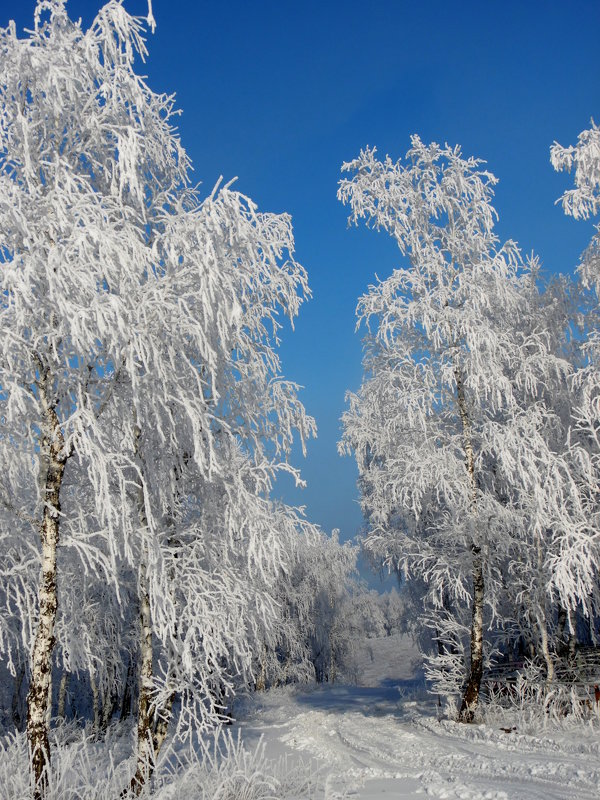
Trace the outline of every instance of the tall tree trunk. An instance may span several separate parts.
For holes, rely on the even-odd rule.
[[[255,688],[256,691],[264,691],[266,688],[266,677],[267,655],[267,647],[264,643],[261,651],[260,662],[260,670],[259,675],[256,681]]]
[[[153,656],[151,608],[148,575],[148,550],[144,547],[138,585],[140,613],[141,637],[140,643],[141,653],[138,702],[137,757],[136,773],[131,781],[131,789],[136,795],[140,794],[154,772],[156,759],[165,740],[172,714],[172,709],[176,694],[174,676],[176,653],[174,646],[169,647],[169,661],[167,683],[170,691],[164,704],[159,708],[152,699],[153,685]],[[143,486],[140,485],[137,498],[139,519],[142,531],[148,531],[148,521],[146,513]],[[144,474],[144,463],[141,451],[141,430],[135,420],[135,452],[142,478]],[[168,540],[169,546],[173,546],[175,522],[172,508],[167,514],[172,531]],[[175,573],[173,568],[169,573],[172,594],[174,594]],[[177,482],[180,473],[175,469],[175,481]],[[177,624],[175,624],[174,637],[178,636]]]
[[[330,659],[329,678],[329,683],[334,684],[337,676],[336,671],[336,666],[335,657],[333,651],[330,651]]]
[[[48,702],[46,712],[46,721],[47,729],[50,730],[52,718],[53,704],[53,679],[52,664],[50,664],[49,684],[48,689]]]
[[[42,489],[44,493],[44,509],[40,532],[42,555],[42,573],[38,593],[39,618],[31,658],[31,678],[27,701],[27,732],[34,789],[34,800],[43,800],[47,792],[50,763],[50,752],[48,736],[48,711],[50,700],[52,658],[55,641],[54,633],[58,604],[57,599],[56,566],[60,519],[60,491],[68,455],[64,450],[64,439],[55,407],[49,400],[47,391],[48,377],[47,371],[38,385],[43,409],[43,421],[41,451],[41,463],[45,466],[42,478]]]
[[[550,650],[548,633],[545,609],[539,605],[536,614],[538,626],[540,631],[541,649],[546,666],[547,673],[546,676],[546,689],[553,682],[555,673],[554,664]]]
[[[567,619],[567,612],[566,608],[559,604],[557,617],[556,646],[556,650],[557,654],[560,658],[564,658],[567,654],[568,650],[568,646],[565,640],[565,634]]]
[[[134,669],[133,657],[130,654],[125,680],[125,684],[122,699],[120,713],[120,722],[124,721],[131,713],[132,699],[132,685]]]
[[[166,703],[162,707],[155,715],[155,723],[152,738],[153,749],[156,758],[161,749],[167,734],[169,724],[171,719],[173,703],[175,698],[175,692],[171,692],[168,697]]]
[[[571,608],[568,609],[569,627],[568,650],[568,661],[571,666],[575,664],[577,645],[577,636],[576,619]]]
[[[546,679],[546,690],[554,679],[554,664],[550,650],[547,623],[547,618],[545,596],[539,596],[543,582],[543,554],[541,537],[538,531],[535,535],[538,573],[537,590],[538,596],[536,604],[536,617],[540,632],[541,644],[541,648],[545,663],[547,672]]]
[[[463,696],[459,713],[459,720],[466,723],[472,722],[478,702],[481,682],[483,673],[483,622],[484,588],[483,569],[480,546],[472,545],[473,561],[473,598],[470,649],[470,666],[468,680]]]
[[[165,740],[172,715],[172,709],[176,694],[174,674],[175,666],[177,655],[173,646],[169,647],[169,657],[167,679],[167,686],[170,691],[164,704],[160,707],[155,707],[154,718],[154,725],[152,735],[152,741],[154,756],[155,759],[160,751]],[[174,632],[175,638],[178,635],[177,624]],[[174,575],[171,575],[171,583],[174,579]]]
[[[156,708],[154,714],[153,742],[154,757],[157,757],[161,749],[167,734],[172,715],[172,709],[176,694],[175,687],[175,679],[174,674],[177,655],[173,646],[169,647],[169,658],[167,678],[167,686],[170,691],[164,704],[160,707]],[[174,634],[176,638],[179,633],[176,624]],[[171,583],[174,579],[174,575],[171,575]]]
[[[176,663],[178,656],[175,647],[172,642],[169,646],[169,656],[167,678],[167,686],[170,690],[166,701],[161,708],[156,708],[153,735],[153,744],[155,757],[159,754],[166,737],[172,714],[172,709],[176,694],[175,687],[175,675]],[[168,546],[174,550],[174,562],[169,569],[170,593],[174,608],[176,606],[175,587],[176,576],[174,563],[179,559],[177,553],[176,522],[175,518],[177,502],[179,498],[177,483],[181,476],[181,469],[174,467],[174,491],[173,504],[169,509],[167,515],[167,523],[171,530],[168,540]],[[178,625],[175,621],[173,634],[175,642],[178,638]]]
[[[569,664],[573,664],[575,655],[577,642],[576,633],[575,622],[572,609],[567,609],[560,605],[558,611],[557,632],[556,636],[557,642],[557,653],[560,658],[566,658]],[[565,638],[565,632],[567,628],[567,620],[568,622],[568,631]]]
[[[470,645],[470,662],[468,679],[463,695],[458,719],[463,722],[472,722],[478,702],[483,669],[483,622],[484,590],[483,563],[480,544],[473,540],[471,547],[472,557],[473,600]],[[458,407],[462,426],[465,461],[470,490],[470,511],[474,518],[477,513],[477,486],[471,422],[469,416],[464,391],[464,384],[461,371],[457,366],[455,373]]]
[[[111,679],[106,690],[102,692],[102,708],[101,729],[104,734],[107,730],[118,705],[118,692],[116,686],[116,667],[113,665],[111,669]]]
[[[153,738],[153,727],[154,717],[152,701],[153,679],[153,643],[151,611],[147,570],[147,553],[140,565],[138,586],[140,607],[140,656],[137,731],[137,754],[136,771],[131,781],[131,789],[136,795],[140,794],[153,772],[155,756]]]
[[[143,480],[144,474],[140,443],[141,430],[135,421],[135,453],[140,469],[140,483],[137,495],[138,515],[143,539],[142,554],[138,578],[139,619],[140,629],[140,655],[137,721],[137,754],[136,771],[131,781],[130,788],[135,795],[139,795],[153,774],[155,758],[153,733],[154,711],[152,700],[153,682],[153,645],[152,624],[148,570],[149,553],[145,541],[148,531],[148,519],[146,513]]]

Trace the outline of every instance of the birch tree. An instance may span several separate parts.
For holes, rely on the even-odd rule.
[[[139,570],[140,614],[143,618],[141,703],[138,730],[138,767],[132,788],[139,790],[151,772],[159,741],[148,736],[160,716],[165,721],[174,691],[194,701],[207,695],[209,684],[230,684],[223,666],[229,648],[233,652],[236,672],[247,672],[247,637],[242,626],[251,624],[246,606],[227,611],[256,574],[274,576],[282,554],[272,539],[276,528],[267,499],[274,477],[283,469],[300,478],[287,459],[296,432],[302,441],[315,431],[297,396],[297,386],[281,378],[277,351],[280,312],[293,319],[307,286],[305,272],[293,259],[293,239],[289,217],[260,213],[246,197],[225,186],[165,228],[164,238],[154,244],[167,268],[157,270],[137,305],[145,350],[144,361],[123,367],[130,377],[121,383],[118,403],[123,403],[115,424],[125,454],[124,471],[136,485],[130,522]],[[188,664],[186,690],[181,672],[172,689],[173,675],[162,683],[162,696],[152,667],[156,645],[171,662]],[[192,634],[205,653],[204,669],[199,671],[179,653]],[[180,629],[188,607],[194,610],[195,622],[184,635]],[[219,557],[210,558],[213,531],[220,531]],[[228,572],[227,565],[235,563],[246,552],[245,569]],[[183,497],[197,497],[195,522],[189,500],[182,506]],[[217,595],[210,567],[218,574],[222,589]],[[197,611],[210,599],[211,611],[206,618]],[[184,585],[190,589],[185,602],[176,600]],[[223,600],[220,617],[215,610],[216,598]],[[207,721],[203,718],[194,725],[201,729]],[[195,704],[201,715],[208,707]],[[128,420],[126,408],[136,411]],[[218,656],[207,656],[213,646]],[[151,330],[143,321],[153,319]]]
[[[140,792],[154,756],[150,732],[156,728],[158,703],[152,637],[174,646],[180,640],[174,614],[172,555],[187,540],[180,529],[173,539],[173,509],[180,494],[179,475],[187,469],[196,485],[244,483],[232,470],[231,451],[237,441],[254,473],[260,476],[253,494],[257,504],[278,470],[288,468],[287,457],[295,431],[304,439],[315,429],[297,398],[296,387],[281,378],[276,350],[281,312],[292,319],[308,289],[304,270],[294,261],[291,225],[288,215],[261,214],[249,199],[225,185],[203,201],[189,184],[189,161],[173,126],[174,98],[154,93],[135,71],[135,59],[146,57],[142,20],[131,17],[117,0],[107,3],[86,32],[68,18],[64,0],[39,0],[31,33],[20,39],[13,24],[0,32],[0,198],[2,279],[0,377],[2,388],[2,495],[5,506],[40,532],[41,573],[28,702],[28,730],[35,798],[43,797],[50,760],[47,717],[57,609],[57,556],[61,530],[67,518],[77,541],[92,533],[100,537],[116,584],[119,560],[137,567],[141,626],[140,707],[138,715],[138,766],[132,787]],[[91,506],[80,516],[62,503],[65,476],[74,469],[90,488]],[[260,557],[277,558],[277,549],[263,550],[252,537],[249,546]],[[25,487],[15,464],[33,464]]]
[[[582,506],[582,519],[578,528],[565,541],[553,564],[556,574],[562,576],[561,585],[565,608],[574,610],[582,598],[584,614],[589,615],[597,606],[597,591],[600,556],[598,549],[598,531],[600,527],[598,480],[600,476],[600,333],[598,329],[598,300],[600,296],[600,224],[596,221],[590,243],[581,256],[577,272],[580,292],[579,301],[580,313],[586,311],[581,345],[583,359],[572,380],[572,429],[570,455],[574,477],[578,487]],[[550,151],[551,163],[557,171],[574,171],[574,188],[566,190],[559,199],[565,213],[577,220],[586,220],[597,216],[600,211],[600,129],[592,119],[590,128],[581,132],[575,145],[564,147],[555,142]],[[590,303],[585,294],[588,289],[593,290],[594,299]]]
[[[512,379],[516,405],[512,413],[501,421],[503,446],[498,448],[494,472],[496,491],[506,507],[512,509],[512,528],[503,573],[506,577],[506,597],[513,605],[508,622],[537,643],[537,652],[542,655],[546,665],[546,679],[548,686],[554,678],[554,648],[552,644],[559,608],[574,611],[578,604],[575,593],[581,598],[582,607],[590,611],[589,592],[582,596],[580,580],[586,571],[580,553],[567,560],[564,556],[581,534],[584,516],[572,455],[574,436],[572,429],[573,377],[579,358],[579,341],[572,333],[576,323],[578,298],[570,281],[561,275],[544,284],[535,260],[523,288],[526,311],[514,324],[515,337],[520,343],[520,353]]]
[[[173,102],[168,97],[150,96],[141,80],[127,72],[133,50],[144,53],[139,24],[127,16],[119,3],[113,2],[102,10],[87,34],[68,19],[63,1],[38,2],[32,33],[20,40],[13,24],[1,31],[0,94],[0,195],[2,280],[0,377],[3,409],[2,491],[9,506],[25,507],[39,528],[41,561],[37,622],[31,657],[31,679],[28,697],[28,731],[36,796],[42,795],[49,756],[47,717],[57,602],[57,551],[62,517],[61,492],[67,466],[73,458],[93,466],[97,516],[109,530],[114,522],[115,503],[105,490],[112,465],[95,438],[99,417],[107,404],[129,335],[127,305],[149,267],[150,244],[144,232],[150,211],[162,207],[170,189],[182,184],[187,164],[169,122]],[[28,487],[16,484],[12,450],[24,453],[37,467]],[[148,177],[143,189],[139,175]]]
[[[349,409],[344,415],[343,452],[354,451],[358,463],[363,510],[369,524],[366,546],[397,569],[420,576],[426,584],[433,615],[428,619],[441,646],[440,654],[455,660],[465,633],[469,640],[468,670],[462,693],[459,719],[471,722],[477,705],[484,660],[484,616],[486,604],[492,615],[498,577],[494,563],[494,549],[508,527],[506,510],[490,488],[487,469],[500,444],[493,425],[515,405],[512,382],[518,350],[512,334],[513,322],[523,311],[519,274],[524,269],[517,246],[511,240],[501,246],[493,229],[496,213],[491,203],[496,180],[475,158],[464,159],[458,147],[426,145],[414,135],[404,163],[377,159],[375,150],[367,148],[343,167],[353,178],[341,181],[338,198],[351,206],[350,222],[364,218],[369,226],[390,233],[408,263],[369,289],[358,303],[357,318],[376,329],[366,339],[364,365],[365,379],[359,393],[349,395]],[[470,621],[460,610],[469,608]]]

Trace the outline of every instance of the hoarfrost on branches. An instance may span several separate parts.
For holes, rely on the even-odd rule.
[[[587,219],[597,215],[600,210],[600,129],[592,119],[590,128],[581,132],[576,145],[565,147],[555,142],[550,151],[552,165],[558,171],[574,169],[575,188],[567,190],[557,202],[561,203],[566,214],[578,219]],[[596,233],[582,256],[579,271],[584,285],[595,287],[597,294],[600,284],[600,229],[596,224]]]
[[[297,386],[281,377],[277,349],[281,314],[292,320],[308,290],[306,272],[294,259],[290,216],[262,213],[251,200],[221,181],[204,201],[189,183],[190,163],[174,127],[174,96],[154,93],[135,71],[135,59],[146,56],[142,19],[132,18],[116,0],[103,7],[87,32],[69,19],[62,0],[49,0],[36,6],[34,30],[20,40],[13,24],[1,32],[0,95],[0,248],[2,267],[0,382],[2,389],[2,498],[6,537],[13,526],[24,531],[14,555],[20,563],[29,563],[22,543],[41,530],[42,581],[39,585],[37,630],[34,634],[28,720],[37,795],[43,795],[49,759],[47,711],[56,627],[61,566],[57,556],[62,534],[71,556],[113,585],[115,602],[136,594],[142,621],[139,757],[134,789],[140,791],[165,730],[174,693],[192,697],[202,725],[207,712],[218,715],[232,677],[250,669],[253,619],[274,620],[274,607],[269,595],[252,594],[252,577],[259,574],[268,587],[283,563],[268,495],[274,476],[283,469],[301,478],[287,460],[295,434],[303,443],[315,430],[297,397]],[[82,645],[93,679],[103,633],[87,624]],[[22,617],[31,617],[31,574],[13,581]],[[77,647],[65,638],[63,654],[69,668]],[[130,638],[126,631],[111,642],[115,655]],[[2,629],[0,643],[6,648],[14,638],[14,629]],[[214,703],[197,704],[197,688]],[[82,593],[93,603],[93,579]]]
[[[338,197],[350,206],[352,223],[364,218],[372,228],[385,230],[394,238],[407,264],[376,284],[359,300],[357,316],[368,328],[364,360],[365,379],[359,392],[348,396],[341,452],[354,452],[358,462],[363,509],[369,524],[366,546],[398,572],[422,582],[426,610],[424,620],[438,646],[431,673],[443,690],[463,691],[461,718],[472,719],[485,656],[483,645],[484,629],[506,619],[504,573],[518,558],[519,541],[539,542],[533,573],[544,578],[536,582],[539,611],[535,619],[544,636],[546,595],[554,585],[566,605],[572,596],[573,584],[561,586],[564,570],[553,584],[547,559],[548,534],[559,520],[555,540],[574,531],[581,516],[568,465],[553,448],[552,432],[555,421],[564,433],[559,413],[553,411],[549,384],[563,385],[572,367],[556,348],[541,313],[526,325],[536,293],[536,260],[524,262],[514,241],[500,245],[494,230],[493,188],[497,180],[475,158],[464,158],[458,147],[426,145],[416,135],[404,161],[378,160],[374,149],[362,150],[358,158],[342,167],[353,176],[340,182]],[[586,588],[594,576],[584,558]],[[569,499],[568,513],[559,504],[566,495]],[[466,683],[458,678],[469,663]]]

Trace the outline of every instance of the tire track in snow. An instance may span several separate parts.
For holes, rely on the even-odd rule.
[[[306,752],[328,765],[344,785],[353,782],[362,788],[375,779],[394,780],[400,785],[403,779],[418,779],[429,798],[470,800],[597,800],[600,772],[590,761],[590,748],[584,748],[585,752],[558,752],[556,741],[523,736],[513,745],[502,738],[508,736],[489,728],[466,728],[440,723],[430,718],[389,715],[373,716],[368,707],[361,711],[344,711],[344,696],[339,697],[339,710],[331,711],[335,701],[335,689],[331,694],[328,709],[298,710],[296,714],[288,716],[287,729],[279,738],[289,747]],[[464,729],[469,735],[460,735]]]

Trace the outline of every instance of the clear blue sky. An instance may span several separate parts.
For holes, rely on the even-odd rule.
[[[464,154],[485,158],[500,181],[496,194],[500,237],[517,239],[525,252],[536,250],[548,271],[572,271],[591,234],[591,225],[566,218],[554,203],[570,180],[553,172],[548,159],[551,142],[573,143],[592,116],[600,122],[600,2],[479,1],[475,2],[407,2],[403,0],[270,2],[153,0],[157,31],[148,37],[150,56],[145,68],[152,89],[177,93],[182,140],[207,191],[220,175],[239,178],[238,188],[253,198],[263,210],[292,213],[299,261],[307,268],[314,298],[303,307],[295,332],[285,331],[282,355],[284,374],[305,386],[302,399],[319,424],[319,439],[310,443],[307,460],[296,458],[309,485],[302,493],[285,490],[288,501],[307,506],[308,517],[327,528],[340,527],[344,538],[353,536],[361,524],[352,459],[339,459],[336,450],[345,391],[360,386],[362,345],[354,330],[356,300],[377,273],[383,277],[399,262],[399,254],[385,235],[346,227],[346,211],[335,199],[340,166],[368,143],[397,159],[408,150],[410,133],[418,133],[423,140],[462,144]],[[19,30],[32,26],[34,0],[0,0],[0,25],[15,18]],[[88,25],[102,0],[68,0],[70,15]],[[146,15],[147,0],[124,0],[130,13]]]

